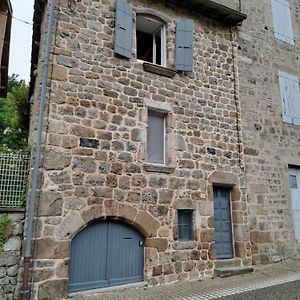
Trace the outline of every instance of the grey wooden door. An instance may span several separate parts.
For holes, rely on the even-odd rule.
[[[229,189],[223,188],[214,188],[214,214],[215,236],[216,253],[218,259],[227,259],[233,257],[233,251],[232,230],[231,214],[230,199],[230,194]]]
[[[126,224],[110,221],[104,222],[95,222],[76,235],[71,244],[70,273],[70,278],[69,291],[73,292],[135,282],[142,281],[143,277],[144,256],[143,237],[134,229]]]
[[[299,253],[300,253],[300,168],[289,167],[289,172],[290,180],[291,196],[292,204],[293,216],[294,230],[295,234],[296,248]]]

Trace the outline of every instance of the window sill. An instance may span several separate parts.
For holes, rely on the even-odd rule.
[[[197,241],[187,241],[189,240],[185,241],[183,240],[181,241],[176,241],[173,243],[173,247],[176,251],[177,250],[194,249],[197,245]]]
[[[147,163],[149,164],[144,164],[144,170],[148,172],[153,172],[169,174],[173,173],[175,170],[175,166],[169,166],[161,165],[151,164]]]
[[[171,78],[171,77],[175,76],[176,72],[176,70],[171,69],[158,65],[147,62],[143,62],[143,69],[148,72],[160,75]]]

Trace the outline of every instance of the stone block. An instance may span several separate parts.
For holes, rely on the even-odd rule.
[[[11,251],[20,251],[21,247],[21,241],[20,237],[12,236],[5,242],[3,246],[3,250],[4,252]]]
[[[90,157],[77,157],[79,156],[75,157],[74,156],[72,168],[74,171],[78,171],[86,173],[94,173],[96,170],[96,164],[94,158]]]
[[[268,232],[258,231],[251,231],[250,234],[250,239],[252,243],[262,244],[263,243],[272,243],[272,241],[271,232],[267,231]]]
[[[62,213],[62,207],[63,203],[61,194],[59,192],[53,191],[44,191],[40,202],[40,215],[43,216],[60,216]]]
[[[214,230],[212,229],[202,229],[201,231],[200,238],[201,242],[213,242],[215,239]]]
[[[200,201],[198,202],[199,212],[201,216],[213,216],[214,214],[214,203],[211,201]]]
[[[136,223],[143,233],[145,237],[155,237],[157,236],[157,232],[160,226],[160,225],[159,221],[146,212],[140,211],[137,216],[134,222]]]
[[[147,247],[151,247],[156,248],[158,252],[164,252],[168,247],[168,240],[164,238],[148,238],[146,239],[145,240],[145,246]]]
[[[78,230],[84,226],[84,222],[80,215],[75,211],[70,211],[63,219],[62,221],[56,229],[56,237],[60,240],[66,240],[71,238],[74,234],[78,232]]]
[[[117,201],[113,200],[105,200],[103,204],[104,211],[106,216],[107,217],[111,216],[112,217],[118,216],[119,203]]]
[[[61,259],[70,257],[70,241],[60,241],[49,238],[45,238],[41,239],[37,239],[36,242],[36,258],[39,259],[57,259],[57,258]]]
[[[138,210],[134,207],[130,205],[122,203],[119,203],[119,217],[124,218],[132,222],[134,221],[138,212]]]
[[[82,218],[85,224],[87,224],[92,221],[95,220],[96,220],[104,216],[103,207],[102,205],[96,205],[92,206],[82,212]]]
[[[59,280],[49,280],[44,282],[39,285],[38,290],[38,299],[41,300],[50,300],[48,299],[55,300],[62,299],[67,297],[68,293],[68,281],[65,279],[61,279]]]
[[[71,156],[65,151],[61,149],[52,147],[47,147],[45,157],[45,169],[48,170],[61,170],[70,165],[71,160]]]

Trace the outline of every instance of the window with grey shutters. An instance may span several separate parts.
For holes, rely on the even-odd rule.
[[[166,39],[165,35],[166,31],[164,24],[157,18],[152,17],[147,15],[137,15],[136,22],[136,30],[137,52],[137,58],[148,62],[164,66],[166,65]]]
[[[178,240],[192,240],[194,239],[193,228],[193,210],[189,210],[181,209],[183,210],[178,210]]]
[[[193,21],[191,20],[181,20],[176,23],[176,69],[182,71],[193,71]]]
[[[291,10],[290,5],[288,0],[272,0],[272,12],[273,16],[274,32],[276,38],[288,43],[295,45],[294,44],[294,37],[292,23],[291,14]]]
[[[148,113],[148,119],[147,142],[147,154],[149,163],[158,164],[165,164],[165,115],[150,111]]]
[[[133,11],[131,7],[123,0],[116,0],[116,10],[115,33],[115,45],[114,49],[115,53],[127,58],[132,58],[132,40],[133,18]]]
[[[282,109],[282,114],[283,122],[289,123],[297,125],[300,125],[300,99],[299,82],[298,77],[294,76],[290,74],[279,71],[278,75],[279,79],[280,90]]]

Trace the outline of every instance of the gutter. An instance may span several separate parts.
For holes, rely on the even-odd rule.
[[[27,228],[25,246],[24,262],[23,265],[24,269],[23,273],[23,277],[22,300],[28,300],[31,298],[30,294],[31,290],[29,286],[30,270],[30,265],[32,256],[31,253],[31,248],[33,227],[34,215],[35,202],[37,191],[37,184],[39,169],[39,163],[41,156],[42,134],[43,125],[44,121],[47,83],[48,75],[49,63],[50,51],[52,39],[52,31],[54,20],[56,0],[50,0],[49,9],[49,14],[47,27],[47,31],[44,60],[41,91],[39,107],[39,114],[37,126],[36,141],[35,149],[34,154],[34,162],[33,173],[30,197],[28,205],[27,216],[27,222],[26,226]]]

